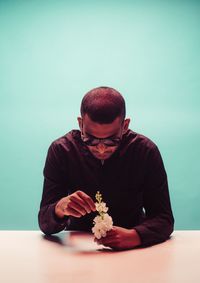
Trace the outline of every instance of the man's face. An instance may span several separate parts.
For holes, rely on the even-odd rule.
[[[109,139],[114,140],[121,139],[123,135],[128,128],[129,123],[129,119],[123,120],[122,122],[121,117],[117,117],[112,123],[108,124],[100,124],[92,121],[87,114],[82,118],[78,117],[79,126],[81,131],[82,137],[86,138],[97,139]],[[87,146],[89,150],[93,155],[96,158],[101,160],[105,160],[109,158],[116,150],[118,147],[118,145],[108,146],[104,140],[100,140],[97,144],[92,146],[88,145]]]

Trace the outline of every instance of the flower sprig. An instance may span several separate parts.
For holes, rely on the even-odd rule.
[[[95,197],[97,201],[95,204],[97,212],[98,210],[99,215],[96,216],[93,221],[94,227],[93,225],[92,231],[97,239],[99,239],[106,236],[106,232],[112,229],[113,225],[113,222],[111,216],[107,213],[108,209],[108,207],[106,207],[106,203],[102,201],[102,196],[98,190],[95,196]]]
[[[108,207],[106,207],[106,203],[102,202],[102,196],[98,190],[95,196],[95,197],[98,202],[95,203],[96,209],[99,213],[100,217],[101,215],[102,221],[104,218],[104,214],[108,211]]]
[[[98,190],[95,196],[95,197],[99,204],[100,202],[101,204],[102,198],[102,193],[101,195],[99,191]]]

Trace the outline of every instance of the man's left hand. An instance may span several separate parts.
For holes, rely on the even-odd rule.
[[[138,234],[135,229],[127,229],[120,227],[116,226],[112,226],[114,227],[109,231],[107,232],[106,237],[103,237],[100,239],[99,240],[95,238],[95,242],[111,248],[115,250],[120,250],[131,249],[141,245],[141,240]]]

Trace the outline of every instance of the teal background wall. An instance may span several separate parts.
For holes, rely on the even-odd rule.
[[[132,120],[130,127],[152,139],[159,146],[168,175],[170,193],[177,229],[200,229],[200,167],[199,163],[200,149],[200,116],[199,112],[200,92],[200,1],[75,1],[0,1],[0,150],[0,229],[38,229],[37,217],[42,191],[43,178],[42,173],[48,147],[51,142],[77,126],[76,118],[79,114],[80,100],[85,93],[92,88],[102,85],[112,86],[123,94],[127,103],[127,114]]]

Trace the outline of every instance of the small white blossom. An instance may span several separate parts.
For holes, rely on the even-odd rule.
[[[108,207],[106,207],[106,203],[102,202],[100,203],[95,203],[96,209],[100,214],[102,212],[105,213],[108,211]]]
[[[107,213],[106,212],[108,211],[108,207],[106,207],[106,203],[102,202],[102,198],[100,193],[98,192],[97,191],[96,198],[98,201],[98,203],[95,203],[96,207],[97,212],[98,210],[99,215],[96,216],[93,221],[94,225],[92,229],[92,231],[97,239],[99,239],[106,236],[106,232],[107,232],[112,229],[113,225],[113,221],[111,216]]]
[[[92,231],[97,239],[99,239],[106,236],[106,232],[112,229],[113,225],[113,222],[111,216],[107,215],[109,214],[104,214],[104,216],[103,220],[101,216],[96,216],[94,219],[94,224],[95,224],[93,228],[92,227]]]

